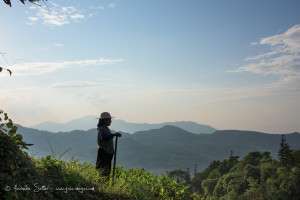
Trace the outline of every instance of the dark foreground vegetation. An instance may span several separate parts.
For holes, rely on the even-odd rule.
[[[300,150],[294,151],[289,148],[284,135],[282,135],[278,156],[279,160],[276,160],[271,157],[269,152],[260,152],[256,151],[250,153],[240,160],[238,156],[231,156],[223,161],[214,161],[204,170],[196,174],[194,178],[191,180],[186,172],[178,170],[172,174],[172,177],[190,186],[193,192],[197,192],[202,199],[219,200],[217,199],[248,200],[300,200]]]
[[[300,151],[294,151],[290,149],[283,134],[278,153],[279,160],[276,160],[271,157],[269,152],[252,152],[241,159],[237,156],[232,156],[222,161],[214,161],[204,170],[195,174],[192,180],[188,172],[180,170],[174,170],[162,176],[154,176],[142,169],[136,169],[126,170],[122,167],[117,167],[114,184],[103,179],[93,164],[86,162],[82,163],[74,159],[67,161],[62,160],[62,155],[56,155],[54,154],[38,159],[31,157],[24,151],[27,145],[22,141],[22,136],[16,133],[17,127],[13,125],[11,121],[6,114],[0,113],[0,190],[0,199],[114,199],[226,199],[258,199],[283,199],[299,199],[300,193]]]
[[[125,169],[119,166],[116,170],[115,184],[112,184],[101,177],[95,167],[89,163],[80,163],[75,160],[71,160],[67,162],[53,156],[54,155],[39,159],[35,159],[29,156],[25,153],[17,149],[15,145],[5,136],[1,136],[1,144],[9,145],[4,152],[11,154],[8,156],[1,155],[1,171],[0,180],[1,178],[1,191],[0,196],[6,199],[97,199],[189,199],[190,195],[185,187],[182,183],[178,183],[172,179],[166,176],[157,177],[141,169],[123,170]]]

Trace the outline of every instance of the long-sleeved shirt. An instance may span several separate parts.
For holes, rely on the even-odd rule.
[[[115,135],[116,134],[112,134],[110,130],[107,126],[103,126],[98,129],[98,137],[97,139],[99,148],[103,149],[104,150],[108,153],[110,154],[114,154],[114,151],[113,138]]]

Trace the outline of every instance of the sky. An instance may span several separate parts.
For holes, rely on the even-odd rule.
[[[221,130],[233,129],[257,131],[280,134],[300,131],[300,1],[296,0],[225,0],[153,0],[149,1],[129,0],[49,0],[45,3],[41,2],[39,6],[14,0],[11,8],[4,3],[0,3],[0,67],[13,71],[11,77],[5,69],[0,74],[0,110],[7,112],[13,122],[27,127],[46,121],[62,123],[88,115],[99,116],[101,112],[108,111],[118,119],[136,123],[157,123],[179,121],[191,121],[211,126]]]

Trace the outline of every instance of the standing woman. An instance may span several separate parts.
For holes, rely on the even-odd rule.
[[[108,126],[110,126],[111,122],[111,116],[108,112],[105,112],[101,113],[97,127],[98,127],[98,135],[97,139],[98,143],[98,152],[96,164],[96,168],[100,170],[101,175],[105,177],[109,180],[109,176],[111,171],[111,163],[114,153],[113,137],[115,136],[117,137],[121,137],[121,134],[119,133],[112,134]]]

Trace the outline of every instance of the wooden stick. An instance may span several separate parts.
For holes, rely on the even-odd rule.
[[[116,136],[115,145],[114,159],[113,172],[113,177],[112,184],[114,184],[115,171],[116,161],[117,147],[118,136]]]

